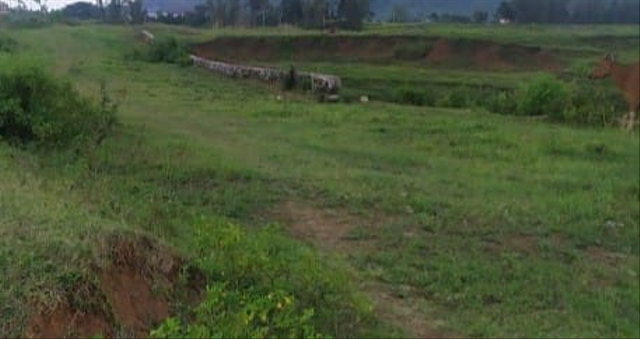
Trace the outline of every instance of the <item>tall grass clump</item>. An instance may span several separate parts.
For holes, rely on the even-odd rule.
[[[541,75],[534,78],[528,83],[518,89],[517,100],[517,113],[521,115],[532,116],[541,116],[545,115],[554,117],[561,116],[570,103],[569,90],[568,86],[564,83],[548,75]]]
[[[103,85],[101,103],[95,103],[89,99],[81,96],[75,88],[67,81],[53,77],[37,66],[21,63],[13,64],[5,61],[0,71],[0,137],[13,143],[22,144],[33,144],[46,147],[58,147],[68,145],[75,142],[83,144],[98,143],[106,136],[116,123],[116,105],[111,102]]]
[[[188,46],[179,42],[174,36],[169,38],[156,40],[149,45],[149,49],[146,56],[146,61],[153,62],[160,62],[178,64],[183,65],[190,64]]]
[[[17,42],[13,39],[11,38],[0,34],[0,53],[4,52],[5,53],[9,53],[13,52],[16,48],[17,46]]]
[[[511,115],[538,116],[544,117],[551,121],[588,126],[601,127],[615,125],[621,114],[626,108],[621,96],[613,89],[579,79],[571,79],[567,81],[563,81],[548,75],[543,75],[535,78],[531,81],[511,91],[500,91],[486,101],[485,107],[496,113]]]

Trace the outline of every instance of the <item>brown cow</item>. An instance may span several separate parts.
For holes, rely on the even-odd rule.
[[[590,79],[602,79],[611,76],[617,88],[620,89],[629,106],[629,113],[622,120],[622,127],[630,130],[634,127],[636,114],[640,107],[640,61],[629,65],[624,65],[617,62],[612,54],[608,54],[605,58],[601,60],[591,73]]]

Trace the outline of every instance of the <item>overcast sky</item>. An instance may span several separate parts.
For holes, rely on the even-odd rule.
[[[84,1],[88,2],[95,3],[95,0],[45,0],[46,5],[47,4],[48,9],[59,9],[69,4],[80,1]],[[5,2],[6,2],[11,6],[16,4],[18,2],[15,0],[1,0]],[[35,2],[31,0],[27,0],[24,2],[28,5],[31,5]]]
[[[48,6],[52,9],[56,9],[61,8],[67,5],[68,4],[78,1],[79,0],[48,0],[47,2]],[[94,1],[89,1],[92,2]]]
[[[46,0],[47,5],[49,9],[59,9],[71,3],[77,2],[80,0]],[[92,0],[82,0],[85,1],[94,3],[96,1]]]

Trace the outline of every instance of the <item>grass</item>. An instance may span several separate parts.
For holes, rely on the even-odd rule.
[[[444,25],[370,25],[364,32],[343,32],[333,37],[312,31],[276,28],[252,30],[234,28],[221,30],[199,29],[182,29],[173,32],[183,40],[193,42],[201,42],[218,37],[236,37],[235,45],[242,46],[238,52],[219,51],[213,53],[223,60],[231,59],[254,65],[275,66],[287,69],[293,65],[299,70],[339,75],[342,79],[346,89],[342,93],[344,98],[349,101],[357,100],[363,94],[374,100],[407,104],[411,103],[435,107],[481,107],[490,108],[492,100],[503,92],[511,92],[514,88],[527,82],[541,71],[523,56],[503,56],[514,69],[506,69],[502,66],[478,64],[478,60],[452,56],[449,60],[439,63],[425,62],[426,46],[432,45],[437,38],[463,39],[462,45],[470,39],[483,39],[505,44],[513,43],[541,47],[554,55],[561,64],[556,72],[563,80],[583,86],[593,86],[593,82],[588,80],[588,73],[598,59],[610,52],[615,52],[622,61],[629,62],[640,58],[637,29],[633,26],[546,26]],[[409,50],[409,57],[388,57],[394,54],[384,50],[373,52],[369,42],[363,39],[361,50],[354,54],[344,54],[345,44],[358,45],[358,40],[341,43],[330,40],[337,37],[364,38],[372,36],[391,38],[405,37],[402,43],[388,42],[396,53]],[[327,52],[299,50],[295,53],[291,50],[294,36],[303,36],[308,44],[315,39],[315,46],[327,46]],[[247,36],[265,49],[246,53],[243,48],[251,48],[251,43],[239,41]],[[597,84],[597,89],[612,98],[617,97],[605,81]],[[167,36],[171,31],[168,27],[149,26]],[[225,46],[234,44],[234,39],[227,39]]]
[[[0,145],[1,198],[0,217],[3,245],[1,266],[10,268],[2,281],[2,323],[17,323],[29,313],[20,302],[58,284],[53,277],[77,270],[96,232],[121,227],[148,232],[179,248],[187,257],[194,257],[192,228],[201,217],[226,219],[251,229],[274,222],[270,212],[291,199],[320,210],[335,209],[357,216],[358,222],[347,243],[352,250],[342,254],[359,278],[383,283],[393,289],[411,288],[404,296],[417,303],[412,315],[427,318],[432,308],[438,308],[442,329],[467,337],[638,337],[640,301],[638,279],[639,251],[640,147],[637,134],[629,135],[613,129],[578,128],[519,117],[501,116],[474,109],[438,109],[381,103],[321,105],[293,93],[280,102],[265,88],[252,83],[219,78],[199,69],[122,60],[136,34],[128,28],[91,25],[8,32],[22,47],[19,53],[40,54],[41,62],[57,73],[69,77],[89,96],[97,92],[97,81],[104,78],[115,93],[127,91],[119,108],[124,127],[89,157],[70,162],[67,154],[38,155]],[[488,27],[463,29],[434,26],[433,31],[451,29],[453,34],[488,35]],[[409,69],[381,66],[381,78],[403,78]],[[325,66],[354,74],[366,74],[366,67]],[[458,70],[441,75],[455,82],[468,74]],[[529,37],[543,37],[555,31],[551,28],[539,33],[529,32]],[[618,34],[628,34],[628,27],[604,28]],[[389,329],[377,329],[367,335],[382,336]],[[512,82],[511,75],[486,75]],[[595,27],[581,34],[592,36],[600,33]],[[26,235],[25,225],[38,228]],[[357,246],[365,239],[374,246]],[[399,328],[410,337],[412,328]],[[380,221],[367,223],[371,215]],[[61,252],[45,260],[41,256]]]

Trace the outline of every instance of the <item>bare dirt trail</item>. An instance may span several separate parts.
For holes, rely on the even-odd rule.
[[[349,237],[350,232],[363,225],[371,227],[380,227],[386,222],[390,222],[388,218],[374,216],[369,220],[364,220],[350,215],[342,211],[319,209],[310,204],[301,202],[287,201],[277,209],[272,218],[286,225],[291,235],[295,238],[313,244],[323,251],[347,255],[361,251],[376,251],[375,240],[367,239],[354,239]],[[375,312],[381,320],[398,328],[411,338],[454,338],[455,336],[442,329],[446,322],[437,318],[437,314],[429,313],[428,300],[419,296],[410,286],[399,286],[405,293],[396,292],[393,286],[379,281],[360,281],[360,287],[369,297],[373,304]]]

